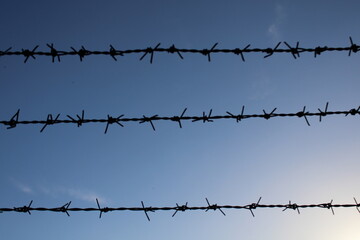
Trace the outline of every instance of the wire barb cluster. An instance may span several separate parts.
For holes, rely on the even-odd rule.
[[[187,49],[177,48],[174,44],[167,48],[161,48],[159,43],[154,47],[148,47],[144,49],[137,49],[117,50],[110,44],[108,50],[98,51],[88,50],[83,46],[79,49],[71,48],[72,51],[60,50],[55,49],[54,44],[47,44],[48,51],[36,51],[40,45],[35,46],[32,50],[28,49],[23,49],[20,51],[11,51],[11,47],[3,51],[0,50],[0,56],[21,55],[25,58],[23,63],[25,63],[31,58],[35,60],[37,56],[47,56],[52,58],[53,63],[56,59],[59,63],[62,56],[78,56],[80,61],[83,61],[86,56],[93,55],[102,55],[109,56],[116,61],[118,56],[123,56],[129,54],[140,53],[144,54],[140,58],[142,61],[146,56],[150,55],[150,63],[153,63],[154,54],[158,52],[166,52],[172,54],[176,53],[181,59],[184,59],[182,53],[187,53],[200,54],[207,57],[208,61],[211,62],[211,54],[216,53],[229,53],[239,55],[244,63],[245,61],[244,53],[265,53],[264,58],[272,57],[274,53],[289,53],[296,59],[300,57],[300,53],[307,52],[314,53],[315,58],[323,52],[336,51],[347,51],[350,57],[352,53],[356,53],[360,50],[360,46],[354,43],[351,37],[349,37],[350,45],[346,47],[335,47],[319,46],[311,48],[303,48],[299,46],[299,41],[294,48],[288,42],[279,42],[274,48],[270,47],[266,48],[250,48],[250,44],[243,48],[227,49],[217,49],[218,42],[208,49]],[[279,48],[282,43],[287,47],[282,49]]]
[[[206,212],[210,210],[214,211],[219,210],[225,217],[226,215],[223,209],[240,209],[249,210],[252,216],[255,217],[253,210],[260,208],[279,208],[285,211],[289,209],[297,211],[300,215],[300,209],[313,208],[330,209],[333,215],[335,215],[334,208],[355,208],[360,213],[359,209],[360,205],[357,201],[355,197],[353,198],[355,203],[338,204],[334,204],[332,200],[328,202],[316,204],[298,204],[290,202],[287,204],[260,204],[261,196],[256,203],[252,203],[245,205],[226,205],[210,204],[209,200],[205,198],[207,206],[188,206],[188,202],[184,205],[179,205],[168,207],[146,207],[143,201],[141,201],[141,207],[101,207],[97,198],[96,201],[97,207],[83,208],[70,208],[71,201],[59,207],[50,208],[40,207],[32,207],[33,200],[27,205],[21,207],[5,208],[0,208],[0,213],[9,212],[28,213],[30,216],[32,211],[39,211],[44,212],[44,211],[60,213],[64,213],[68,216],[70,216],[69,212],[99,212],[99,218],[101,218],[104,213],[118,211],[143,211],[148,221],[151,221],[148,212],[165,211],[174,211],[172,218],[180,211],[182,212],[194,210],[202,210]]]
[[[220,119],[234,119],[239,122],[245,119],[258,118],[269,120],[270,118],[281,117],[295,117],[304,118],[308,127],[310,124],[308,117],[313,116],[318,116],[320,123],[324,117],[331,115],[342,115],[346,116],[351,115],[353,116],[360,115],[360,105],[359,107],[344,111],[328,111],[329,102],[328,104],[327,102],[324,111],[318,108],[318,112],[310,112],[306,111],[306,107],[305,105],[301,111],[293,113],[276,113],[277,108],[275,108],[270,112],[263,110],[263,114],[244,114],[245,106],[243,106],[240,114],[234,114],[228,111],[227,110],[227,115],[220,115],[212,116],[212,108],[207,115],[204,111],[202,116],[184,116],[187,108],[183,110],[180,116],[178,115],[170,117],[166,116],[163,117],[156,114],[149,117],[144,115],[139,118],[125,118],[123,114],[117,117],[113,117],[107,114],[107,118],[99,119],[93,119],[85,118],[85,113],[83,110],[81,116],[77,115],[74,117],[66,115],[68,119],[59,119],[60,114],[57,114],[54,118],[52,114],[48,114],[46,120],[19,120],[20,110],[19,110],[8,120],[4,120],[0,121],[0,124],[6,125],[8,130],[16,127],[20,124],[37,124],[44,125],[39,132],[43,132],[47,126],[58,124],[69,123],[75,124],[79,127],[86,123],[104,123],[106,124],[104,133],[107,133],[110,125],[115,124],[124,127],[125,122],[137,122],[141,124],[145,123],[149,123],[153,130],[156,130],[154,122],[159,120],[177,122],[180,128],[183,128],[182,121],[189,121],[194,122],[201,121],[204,123],[213,122]]]

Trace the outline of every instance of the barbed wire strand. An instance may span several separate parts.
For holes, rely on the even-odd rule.
[[[83,61],[86,56],[93,55],[103,55],[112,57],[114,61],[118,61],[117,57],[132,54],[143,54],[140,58],[141,61],[148,55],[150,55],[150,63],[153,63],[154,54],[160,52],[164,52],[172,54],[176,54],[182,59],[184,59],[182,53],[200,54],[206,57],[210,63],[211,61],[211,54],[216,53],[222,53],[240,55],[241,59],[245,62],[244,53],[265,53],[264,58],[272,57],[274,53],[286,53],[291,54],[294,59],[300,58],[300,53],[308,52],[309,53],[314,53],[315,58],[323,53],[323,52],[344,51],[348,52],[349,57],[352,53],[356,53],[360,50],[360,46],[354,43],[351,37],[349,37],[350,45],[346,47],[336,47],[320,46],[309,48],[303,48],[299,46],[299,42],[297,42],[295,48],[286,42],[279,42],[274,48],[270,47],[266,48],[250,48],[250,44],[243,48],[225,49],[220,49],[216,48],[219,43],[215,43],[210,49],[189,49],[177,48],[174,44],[167,48],[160,48],[160,42],[154,47],[149,47],[142,49],[137,49],[117,50],[110,43],[109,50],[97,51],[86,49],[83,45],[79,50],[72,47],[69,48],[73,51],[59,50],[55,49],[54,44],[46,44],[49,49],[48,51],[36,51],[40,45],[36,45],[33,49],[21,49],[21,51],[11,51],[12,47],[5,49],[7,50],[0,51],[0,56],[8,56],[15,55],[24,57],[24,64],[31,58],[36,61],[36,56],[44,56],[51,57],[52,62],[61,61],[61,57],[68,56],[78,56],[80,61]],[[287,47],[282,49],[278,48],[283,43]]]
[[[27,213],[30,215],[34,211],[45,212],[45,211],[49,212],[64,213],[68,216],[70,216],[70,212],[99,212],[99,218],[101,218],[104,213],[118,211],[143,211],[149,222],[150,218],[147,212],[166,211],[174,211],[172,218],[179,212],[202,210],[206,212],[210,210],[219,210],[225,217],[226,215],[223,210],[228,209],[240,209],[249,210],[252,216],[255,217],[254,210],[261,208],[279,208],[285,211],[289,209],[296,210],[299,215],[300,213],[300,209],[311,208],[318,208],[331,210],[332,214],[335,215],[334,208],[355,208],[360,213],[359,209],[360,205],[357,201],[355,197],[353,198],[355,203],[338,204],[334,204],[332,200],[328,202],[316,204],[297,204],[290,201],[286,204],[259,204],[262,199],[261,196],[257,202],[245,205],[226,205],[210,204],[209,200],[205,198],[207,206],[188,206],[188,202],[183,205],[176,204],[176,206],[164,207],[146,207],[143,201],[141,201],[141,207],[101,207],[98,199],[96,199],[97,207],[79,208],[70,208],[71,201],[59,207],[50,208],[42,207],[32,207],[33,201],[32,201],[27,205],[21,207],[5,208],[0,208],[0,213],[10,212]]]
[[[7,126],[7,129],[12,129],[22,124],[26,125],[31,124],[38,124],[43,125],[40,131],[41,133],[50,125],[70,123],[75,124],[79,127],[86,123],[106,123],[104,134],[108,133],[109,125],[116,124],[124,128],[126,122],[137,122],[141,124],[145,123],[149,123],[153,130],[156,131],[154,121],[168,121],[177,122],[180,128],[183,128],[182,121],[188,121],[195,122],[202,121],[203,123],[214,122],[214,120],[225,119],[235,119],[237,123],[245,119],[260,118],[268,120],[271,118],[282,117],[293,117],[304,118],[307,125],[310,126],[310,123],[307,117],[318,116],[320,123],[324,117],[331,115],[342,115],[346,116],[350,115],[354,116],[360,114],[360,105],[359,107],[344,111],[328,111],[329,102],[328,104],[327,102],[324,111],[318,108],[318,112],[310,112],[306,111],[306,107],[305,105],[301,111],[293,113],[274,113],[278,108],[274,108],[270,113],[264,110],[262,114],[244,114],[245,106],[243,106],[240,114],[234,114],[228,111],[227,110],[227,115],[218,115],[212,116],[212,108],[207,115],[204,111],[201,116],[183,116],[187,110],[186,107],[180,115],[172,116],[165,116],[153,115],[150,117],[145,116],[138,118],[125,118],[123,114],[117,117],[113,117],[107,114],[107,118],[95,119],[85,118],[85,113],[83,109],[81,116],[77,115],[74,117],[67,115],[67,119],[59,119],[60,114],[57,114],[55,118],[52,114],[48,114],[46,120],[19,120],[20,110],[19,110],[8,120],[4,120],[0,121],[0,124]]]

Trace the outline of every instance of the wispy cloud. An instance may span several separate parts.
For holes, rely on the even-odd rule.
[[[106,203],[107,201],[105,198],[96,193],[91,191],[88,191],[76,189],[67,188],[69,189],[62,189],[61,191],[66,194],[73,198],[80,200],[90,202],[94,202],[96,198],[97,199],[101,202]]]
[[[71,188],[61,187],[55,187],[51,188],[47,187],[42,187],[40,188],[42,193],[53,198],[57,198],[62,197],[71,198],[71,199],[84,201],[94,203],[96,198],[97,199],[103,203],[108,203],[108,200],[102,196],[97,193],[93,191],[88,190]]]
[[[278,24],[271,24],[268,29],[268,33],[272,38],[275,41],[279,41],[281,37],[280,36]]]
[[[275,7],[275,18],[274,20],[267,29],[268,33],[273,40],[274,41],[280,41],[282,36],[281,35],[280,28],[282,24],[285,20],[286,16],[285,11],[283,6],[279,4],[278,3]]]
[[[11,181],[17,189],[24,193],[28,194],[32,194],[34,192],[32,188],[30,186],[20,182],[14,179],[11,179]]]
[[[22,192],[27,193],[32,193],[33,191],[30,187],[22,184],[19,184],[18,187]]]

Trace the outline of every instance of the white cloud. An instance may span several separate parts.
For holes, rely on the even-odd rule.
[[[54,198],[58,198],[64,196],[65,194],[66,198],[72,198],[69,200],[74,200],[72,199],[79,200],[94,203],[97,199],[102,203],[108,203],[108,201],[103,197],[96,193],[92,191],[87,190],[70,188],[60,187],[53,188],[41,187],[41,191],[46,195],[50,196]]]
[[[93,191],[88,190],[71,188],[61,187],[55,187],[37,186],[35,189],[26,184],[22,183],[17,180],[11,178],[10,180],[17,189],[22,192],[28,194],[41,193],[47,196],[54,198],[64,197],[73,199],[78,200],[94,203],[97,199],[102,203],[109,203],[109,201],[103,197]]]
[[[267,30],[268,33],[273,40],[276,41],[276,42],[281,40],[281,37],[280,28],[282,24],[285,20],[286,16],[283,5],[277,4],[275,7],[274,12],[275,10],[275,18],[273,22],[270,25]]]
[[[278,41],[280,38],[280,36],[278,26],[277,24],[271,24],[268,29],[268,32],[273,39],[274,40]]]
[[[12,179],[11,180],[16,188],[22,192],[24,193],[31,194],[33,193],[33,189],[29,186],[25,184],[19,182],[19,181]]]
[[[27,193],[32,193],[33,191],[31,188],[25,185],[18,185],[19,188],[22,192]]]
[[[77,189],[62,189],[62,192],[68,195],[73,198],[89,202],[95,202],[95,199],[97,199],[101,202],[104,203],[108,202],[104,198],[99,195],[95,193],[90,191],[86,191]]]

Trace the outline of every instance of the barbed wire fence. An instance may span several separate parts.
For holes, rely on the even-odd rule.
[[[30,215],[32,211],[64,213],[68,216],[70,216],[70,212],[99,212],[99,218],[101,218],[104,213],[118,211],[143,211],[149,222],[150,218],[147,212],[166,211],[173,211],[172,218],[179,212],[191,211],[198,210],[206,212],[210,210],[214,211],[219,210],[225,217],[226,215],[223,210],[227,209],[240,210],[238,209],[249,210],[252,216],[255,217],[254,210],[261,208],[263,209],[268,208],[274,209],[275,208],[279,208],[285,211],[289,209],[297,211],[300,215],[300,209],[311,208],[318,208],[331,210],[332,214],[335,215],[334,208],[355,208],[360,213],[359,209],[360,205],[354,196],[354,203],[338,204],[334,204],[332,199],[330,202],[315,204],[298,204],[290,202],[287,204],[259,204],[262,198],[260,197],[257,202],[245,205],[226,205],[210,204],[209,200],[205,198],[207,206],[188,206],[188,202],[183,205],[176,204],[176,206],[164,207],[145,207],[144,201],[141,201],[141,207],[101,207],[97,198],[96,201],[97,207],[81,208],[70,208],[71,201],[59,207],[50,208],[42,207],[32,207],[33,200],[27,205],[21,207],[5,208],[0,208],[0,213],[8,212],[27,213]]]
[[[72,51],[56,50],[53,44],[47,44],[49,51],[37,51],[39,46],[35,46],[32,50],[28,49],[21,49],[21,51],[14,51],[10,48],[0,52],[0,57],[9,56],[23,56],[25,64],[30,58],[34,59],[38,56],[42,56],[51,57],[53,63],[56,61],[60,62],[62,57],[67,56],[78,56],[81,62],[86,57],[92,55],[103,55],[112,57],[113,60],[118,61],[117,57],[121,57],[130,54],[142,54],[140,60],[144,60],[146,56],[150,56],[150,63],[153,63],[155,53],[165,53],[176,54],[183,60],[183,53],[201,54],[211,61],[211,55],[217,53],[234,54],[240,57],[245,62],[245,53],[263,53],[265,58],[271,57],[276,53],[286,53],[292,55],[293,59],[298,59],[301,53],[313,53],[315,58],[325,52],[348,52],[348,56],[359,51],[360,46],[354,43],[351,37],[349,37],[350,45],[346,47],[333,47],[321,46],[310,48],[303,48],[299,46],[299,42],[292,46],[286,42],[279,42],[274,48],[250,48],[250,44],[242,48],[228,49],[217,49],[218,43],[214,44],[211,48],[199,49],[186,49],[178,48],[173,45],[167,48],[160,48],[160,43],[153,47],[149,47],[142,49],[117,50],[111,44],[109,50],[99,51],[88,50],[83,46],[77,50],[71,46]],[[85,118],[85,111],[82,111],[80,115],[73,116],[67,115],[67,119],[59,119],[60,115],[48,114],[46,120],[19,120],[20,116],[20,109],[8,120],[1,120],[0,124],[6,125],[8,130],[21,125],[25,125],[34,124],[43,125],[40,131],[41,133],[50,125],[70,123],[75,124],[79,127],[86,123],[106,123],[104,134],[108,133],[109,125],[116,124],[124,128],[124,123],[128,122],[149,123],[155,132],[154,121],[170,121],[175,122],[182,128],[182,121],[200,122],[207,123],[222,119],[231,119],[237,122],[247,119],[259,118],[267,120],[277,117],[293,117],[304,118],[307,125],[311,126],[308,117],[319,117],[320,123],[324,117],[331,115],[342,115],[346,116],[351,115],[360,115],[360,106],[349,110],[337,111],[328,111],[328,104],[327,102],[324,111],[319,108],[317,112],[312,112],[306,111],[306,105],[300,111],[292,113],[276,113],[277,107],[270,112],[263,110],[263,113],[257,114],[244,114],[245,106],[243,106],[240,114],[235,114],[227,111],[225,115],[212,115],[212,108],[208,113],[203,112],[201,116],[185,116],[187,108],[182,111],[180,115],[162,117],[156,114],[149,117],[145,116],[134,118],[127,118],[122,115],[115,117],[108,114],[106,118],[97,119]],[[143,211],[146,217],[150,222],[149,212],[166,211],[173,211],[172,218],[179,212],[219,210],[220,214],[226,215],[225,210],[229,209],[236,210],[242,209],[250,211],[251,215],[255,217],[254,210],[259,209],[272,208],[270,209],[295,210],[300,215],[300,209],[312,208],[311,209],[317,208],[330,210],[335,215],[334,208],[354,208],[360,213],[359,209],[360,205],[354,197],[354,203],[334,204],[332,199],[330,202],[315,204],[297,204],[290,201],[286,204],[260,204],[261,196],[256,203],[252,203],[245,205],[225,205],[211,204],[206,197],[207,206],[188,206],[187,202],[183,205],[176,204],[176,206],[164,207],[146,207],[142,200],[140,207],[102,207],[96,198],[96,203],[97,207],[81,208],[70,208],[71,201],[59,207],[48,208],[46,207],[32,207],[33,201],[23,207],[0,208],[0,213],[12,212],[21,213],[28,213],[30,216],[33,211],[64,213],[69,217],[71,212],[98,212],[100,219],[104,213],[119,211]],[[286,48],[279,48],[281,44],[285,44]]]
[[[47,119],[43,120],[19,120],[20,110],[19,110],[12,116],[10,120],[4,121],[5,120],[0,121],[0,124],[7,126],[7,129],[12,129],[22,124],[23,125],[36,124],[43,125],[40,132],[43,132],[47,126],[58,124],[75,124],[79,127],[87,123],[106,123],[104,134],[108,133],[109,125],[116,124],[124,128],[124,123],[127,122],[149,123],[154,131],[156,131],[154,121],[168,121],[177,122],[180,128],[182,128],[182,121],[187,121],[196,122],[201,121],[204,123],[213,122],[214,120],[227,119],[233,119],[239,122],[246,119],[259,118],[269,120],[270,118],[283,117],[293,117],[304,118],[307,125],[310,126],[310,123],[307,117],[315,116],[319,117],[320,123],[324,117],[331,115],[342,115],[346,116],[351,115],[353,116],[360,115],[360,105],[359,107],[344,111],[328,111],[329,102],[328,104],[327,102],[324,111],[318,108],[318,112],[310,112],[306,111],[306,107],[305,105],[301,111],[293,113],[274,113],[278,108],[274,108],[271,112],[264,111],[260,114],[244,114],[245,106],[242,107],[241,113],[237,114],[234,114],[228,111],[225,113],[228,115],[218,115],[212,116],[212,108],[209,113],[203,112],[202,116],[184,116],[188,108],[185,108],[180,115],[174,116],[160,116],[156,114],[150,117],[144,116],[137,118],[125,118],[123,114],[117,117],[113,117],[107,114],[107,118],[95,119],[85,118],[85,113],[83,110],[81,114],[74,117],[67,115],[67,119],[59,119],[60,114],[55,115],[49,114],[47,115]]]
[[[295,46],[293,46],[286,42],[278,42],[275,47],[261,48],[251,48],[250,44],[242,48],[226,49],[217,49],[218,43],[215,43],[211,48],[197,49],[190,49],[178,48],[173,45],[167,48],[160,48],[160,42],[154,47],[149,47],[141,49],[135,49],[119,50],[110,45],[108,50],[96,51],[87,49],[83,46],[79,49],[75,49],[74,47],[70,47],[71,51],[61,50],[56,49],[53,44],[47,44],[48,51],[37,51],[39,45],[37,45],[31,49],[23,49],[16,51],[12,51],[12,47],[7,48],[6,50],[0,51],[0,57],[5,56],[10,56],[15,55],[24,57],[24,64],[31,58],[35,60],[37,56],[44,56],[51,57],[52,62],[61,61],[61,57],[68,56],[78,56],[80,61],[83,61],[86,56],[95,55],[103,55],[112,57],[113,60],[117,61],[117,57],[132,54],[142,54],[139,60],[143,60],[148,55],[150,55],[150,63],[153,63],[154,55],[156,53],[164,53],[177,54],[180,59],[184,59],[182,54],[187,53],[196,54],[200,54],[207,57],[208,61],[211,62],[211,54],[221,53],[230,54],[234,54],[241,57],[242,61],[245,61],[244,53],[263,53],[265,59],[271,56],[275,53],[286,53],[291,55],[295,59],[299,58],[301,53],[305,52],[314,54],[314,58],[322,54],[320,53],[337,51],[340,52],[346,51],[350,57],[352,53],[356,53],[360,50],[360,46],[354,43],[351,37],[349,37],[350,45],[343,47],[336,47],[320,46],[309,48],[300,47],[298,41]],[[281,44],[284,44],[286,48],[279,48]]]

